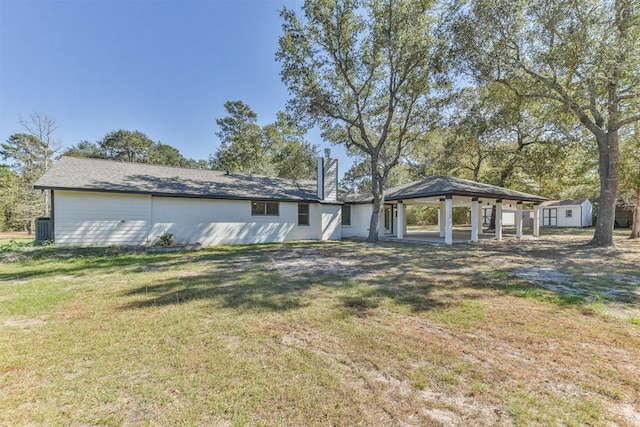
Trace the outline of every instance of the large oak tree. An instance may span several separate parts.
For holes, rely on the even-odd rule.
[[[430,124],[429,113],[435,105],[429,97],[441,78],[444,59],[437,31],[440,21],[433,0],[306,0],[300,14],[286,7],[281,14],[284,20],[279,52],[275,55],[282,65],[281,76],[292,97],[288,105],[296,115],[321,128],[326,139],[346,145],[348,150],[357,149],[370,162],[371,186],[374,201],[368,240],[377,242],[380,216],[383,207],[385,182],[406,149]]]
[[[503,0],[473,0],[464,8],[456,27],[459,52],[469,65],[469,69],[478,80],[499,82],[509,88],[518,96],[543,98],[564,107],[596,139],[599,156],[600,197],[596,227],[591,244],[595,246],[612,246],[616,198],[619,182],[619,131],[640,119],[637,106],[640,95],[640,3],[636,0],[560,0],[556,1],[536,0],[519,1]]]

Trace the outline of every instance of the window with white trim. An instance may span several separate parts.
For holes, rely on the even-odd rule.
[[[309,218],[309,204],[303,203],[299,203],[298,206],[298,225],[301,226],[308,226],[310,225]]]
[[[341,208],[342,216],[342,220],[341,225],[344,226],[351,226],[351,206],[343,205]]]
[[[251,216],[279,216],[279,202],[273,202],[251,201]]]
[[[572,218],[572,209],[569,209],[565,211],[565,217],[568,218]]]

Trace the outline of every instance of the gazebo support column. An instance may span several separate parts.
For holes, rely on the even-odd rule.
[[[440,237],[445,237],[445,232],[446,216],[445,209],[446,211],[445,200],[446,199],[442,198],[440,200],[439,199],[440,203],[438,214],[439,234]]]
[[[539,205],[534,205],[533,220],[533,236],[538,237],[539,235]]]
[[[483,214],[482,203],[479,199],[478,219],[478,234],[479,236],[483,235]]]
[[[478,236],[478,232],[479,224],[481,228],[481,215],[478,215],[479,205],[478,198],[472,198],[471,213],[471,242],[477,243],[479,239]]]
[[[451,245],[453,242],[453,204],[452,195],[447,195],[445,203],[445,216],[446,220],[445,231],[445,244]]]
[[[397,206],[397,240],[403,240],[404,236],[404,210],[402,201],[398,201]]]
[[[518,203],[517,201],[516,212],[515,222],[516,230],[516,238],[522,238],[523,233],[522,232],[522,212],[523,208],[522,203],[520,200]]]
[[[502,200],[496,200],[496,204],[495,225],[495,239],[499,241],[502,240]]]

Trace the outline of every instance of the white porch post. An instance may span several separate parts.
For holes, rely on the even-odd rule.
[[[483,235],[483,215],[482,203],[479,199],[478,219],[478,235]]]
[[[481,227],[481,217],[478,213],[479,205],[478,198],[472,198],[471,215],[471,242],[478,242],[478,229],[479,223]]]
[[[397,204],[397,240],[402,240],[404,237],[404,214],[403,203],[400,199]]]
[[[516,238],[522,238],[522,211],[523,206],[521,201],[520,200],[517,204],[515,223],[516,229]]]
[[[446,216],[445,209],[446,211],[445,200],[446,199],[442,198],[440,200],[440,204],[438,213],[439,213],[438,217],[439,223],[439,236],[441,237],[445,237],[445,232]]]
[[[538,205],[534,205],[533,220],[533,236],[538,237],[539,235],[539,210],[540,206]]]
[[[495,239],[499,241],[502,239],[502,200],[498,199],[500,200],[496,200],[496,204],[495,227]]]
[[[445,207],[446,213],[445,218],[446,216],[445,237],[445,244],[449,245],[453,243],[453,231],[452,227],[453,217],[453,204],[452,195],[446,195]]]

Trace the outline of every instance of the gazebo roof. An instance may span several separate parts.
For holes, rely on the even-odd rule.
[[[464,179],[440,175],[435,175],[424,179],[394,187],[385,191],[385,201],[395,201],[411,199],[439,197],[454,196],[486,198],[487,199],[501,199],[526,202],[539,203],[549,200],[543,197],[518,191]],[[359,203],[370,202],[372,199],[371,193],[358,195],[349,201]]]

